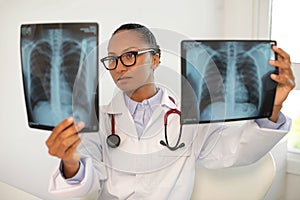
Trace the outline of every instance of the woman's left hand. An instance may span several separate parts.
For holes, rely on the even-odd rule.
[[[278,83],[277,86],[272,116],[269,119],[272,121],[276,122],[283,103],[286,99],[291,90],[295,87],[295,80],[291,67],[291,63],[290,56],[285,51],[280,48],[276,46],[271,47],[277,54],[277,60],[273,60],[269,61],[270,65],[278,67],[278,75],[276,74],[271,74],[271,78]]]

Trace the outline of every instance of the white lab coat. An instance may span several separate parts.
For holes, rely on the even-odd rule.
[[[118,92],[109,105],[100,109],[100,128],[99,133],[83,133],[80,149],[81,157],[85,167],[83,180],[77,184],[67,184],[57,168],[50,182],[50,192],[67,197],[81,196],[95,190],[99,191],[99,200],[123,199],[172,200],[186,200],[190,198],[193,188],[195,169],[195,164],[198,163],[209,168],[218,168],[249,164],[257,160],[267,153],[286,133],[286,131],[262,129],[252,120],[246,121],[242,126],[226,127],[215,123],[203,125],[184,125],[182,131],[182,137],[181,141],[185,143],[185,147],[172,152],[160,144],[160,140],[164,140],[163,114],[171,108],[178,108],[169,98],[165,89],[163,93],[162,105],[154,111],[141,139],[138,139],[136,129],[132,118],[125,104],[123,94]],[[173,146],[177,140],[180,126],[178,115],[174,114],[168,117],[168,131],[169,143]],[[111,120],[108,114],[114,114],[116,134],[120,135],[121,143],[118,148],[111,148],[106,145],[106,137],[111,134]]]

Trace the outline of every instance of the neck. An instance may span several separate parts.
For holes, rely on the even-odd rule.
[[[148,99],[154,96],[156,93],[157,92],[155,84],[148,84],[143,86],[133,91],[127,92],[126,91],[127,96],[131,98],[133,100],[137,102],[141,102],[146,99]]]

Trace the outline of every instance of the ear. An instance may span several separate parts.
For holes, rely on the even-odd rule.
[[[158,66],[160,63],[160,59],[159,54],[156,54],[152,56],[152,67],[154,71]]]

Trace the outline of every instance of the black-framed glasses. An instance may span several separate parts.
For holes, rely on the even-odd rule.
[[[105,57],[100,60],[103,64],[106,69],[109,70],[113,70],[117,68],[118,62],[119,58],[121,62],[124,66],[129,67],[135,65],[137,55],[140,55],[149,52],[153,52],[155,55],[156,51],[155,49],[143,49],[145,50],[136,51],[132,51],[126,52],[122,54],[119,56],[109,56]]]

